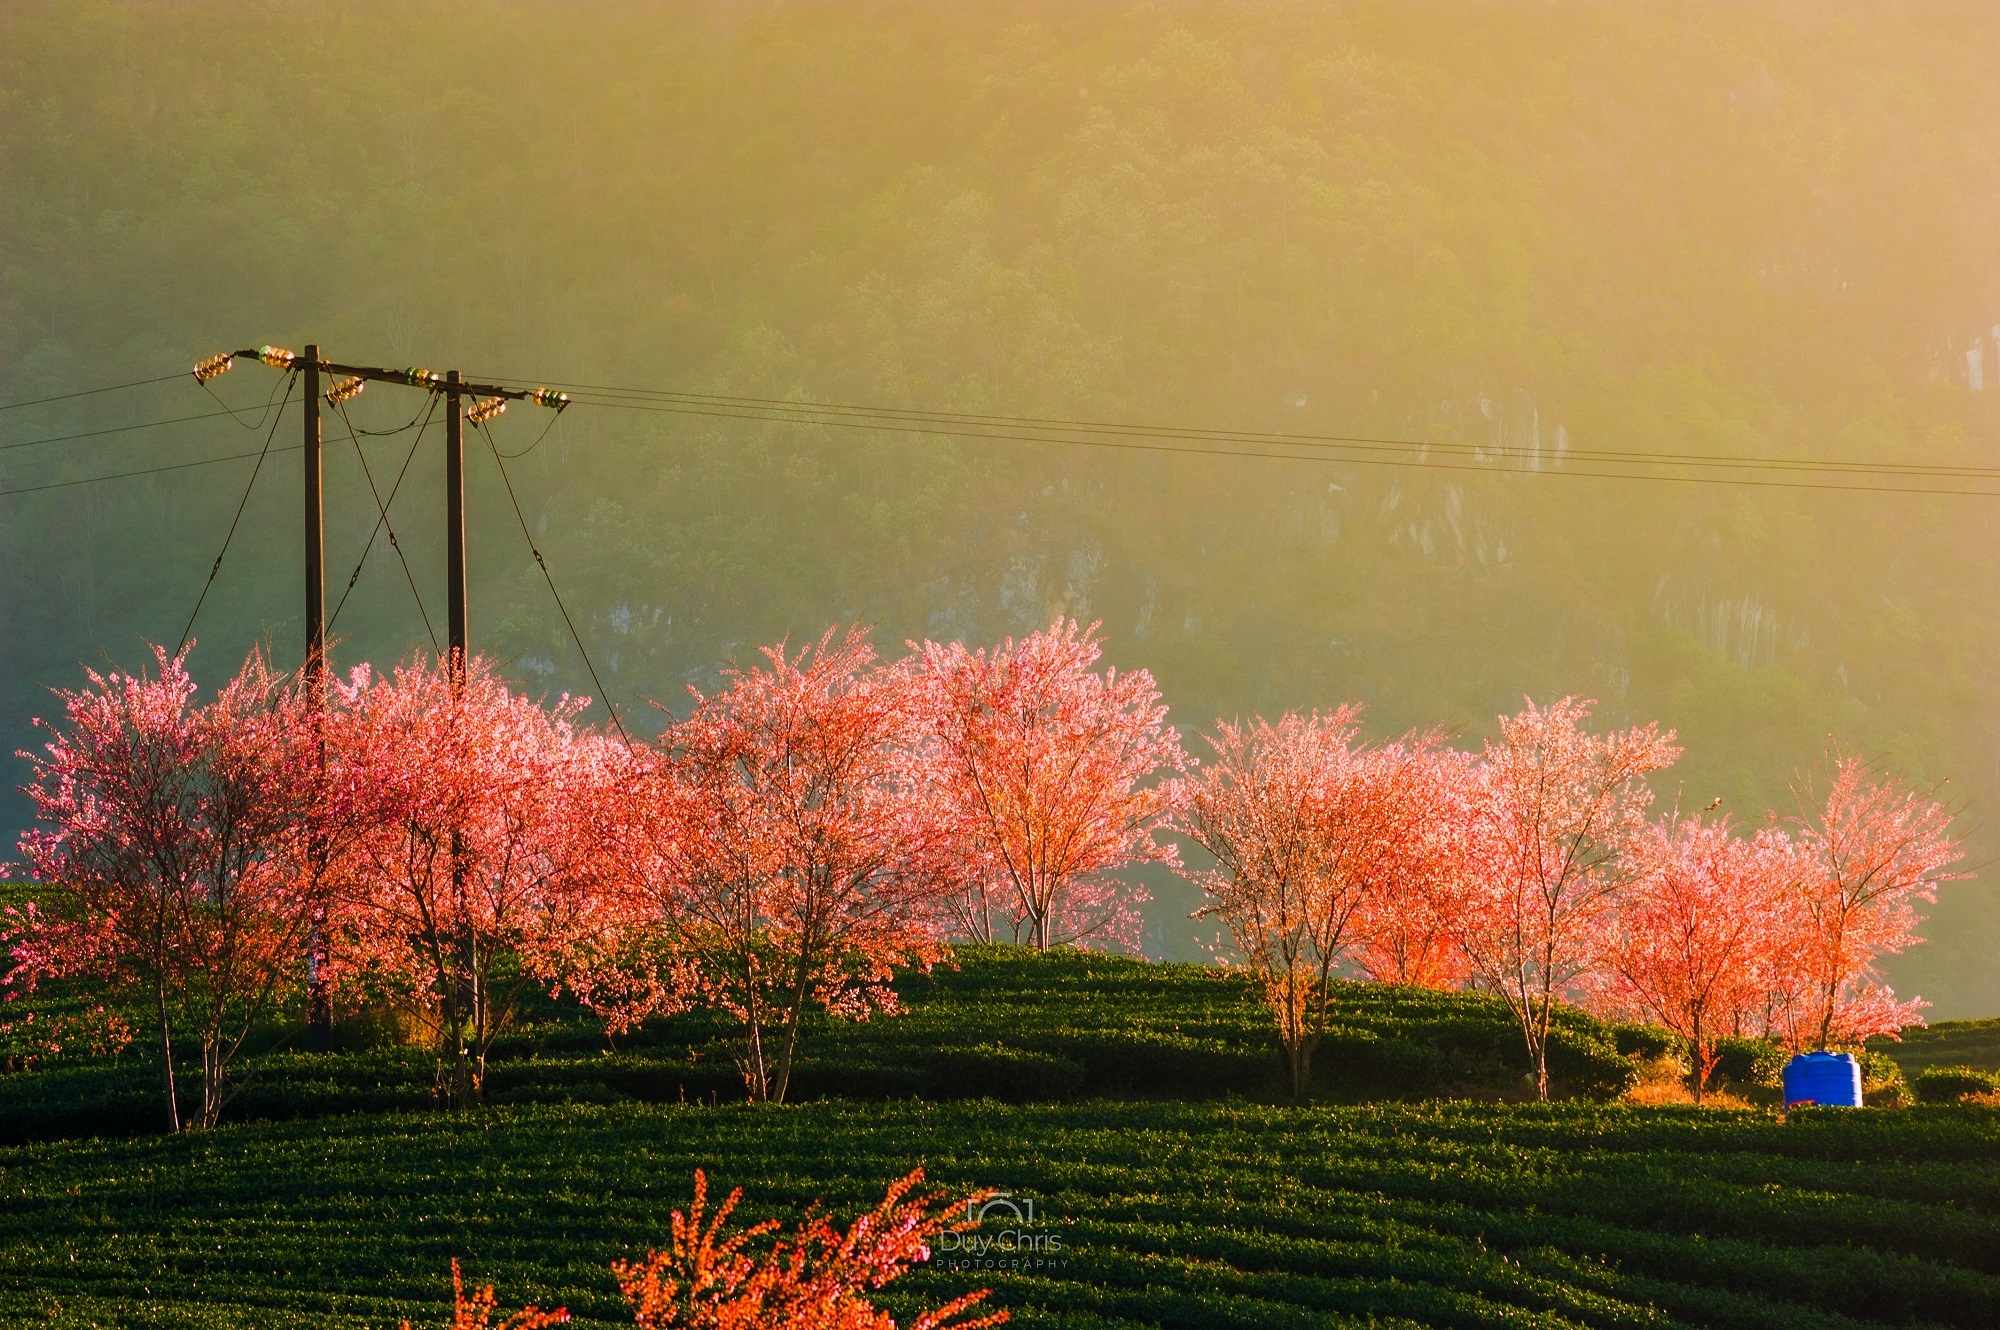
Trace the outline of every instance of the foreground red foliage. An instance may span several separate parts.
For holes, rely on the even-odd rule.
[[[643,1330],[677,1327],[694,1330],[897,1330],[895,1321],[866,1297],[930,1256],[929,1242],[939,1234],[971,1226],[966,1217],[990,1192],[944,1207],[941,1192],[909,1197],[925,1176],[918,1168],[890,1186],[881,1204],[840,1231],[817,1210],[760,1254],[746,1250],[752,1242],[779,1229],[773,1220],[728,1233],[725,1228],[742,1192],[736,1188],[706,1221],[707,1178],[697,1169],[694,1196],[688,1211],[671,1214],[671,1247],[650,1252],[644,1262],[616,1262],[612,1268]],[[960,1319],[989,1294],[983,1289],[957,1298],[910,1321],[908,1330],[976,1330],[1008,1320],[1005,1310]]]
[[[452,1262],[452,1277],[454,1297],[454,1314],[449,1330],[544,1330],[550,1326],[568,1323],[570,1319],[567,1309],[559,1308],[552,1311],[543,1311],[532,1305],[508,1317],[496,1325],[490,1319],[496,1312],[497,1301],[492,1285],[481,1288],[470,1297],[465,1294],[459,1262],[454,1258]],[[405,1320],[400,1330],[413,1330],[411,1322]]]
[[[921,1167],[890,1185],[879,1205],[840,1231],[816,1206],[791,1233],[766,1244],[759,1242],[781,1228],[775,1219],[730,1231],[730,1218],[742,1196],[739,1187],[708,1215],[706,1174],[696,1169],[691,1206],[671,1213],[669,1247],[650,1250],[644,1261],[614,1261],[611,1268],[641,1330],[897,1330],[897,1321],[870,1301],[870,1295],[929,1258],[934,1237],[976,1226],[970,1216],[992,1193],[982,1192],[946,1205],[943,1193],[911,1194],[924,1181]],[[457,1260],[452,1261],[454,1316],[449,1330],[538,1330],[570,1320],[567,1310],[542,1311],[533,1305],[494,1325],[496,1298],[490,1285],[467,1297]],[[909,1321],[905,1330],[982,1330],[1010,1319],[1005,1309],[966,1315],[991,1294],[983,1289],[960,1296]]]

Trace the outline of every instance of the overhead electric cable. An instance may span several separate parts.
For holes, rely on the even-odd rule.
[[[66,400],[166,382],[184,377],[183,372],[169,375],[65,393],[47,397],[0,404],[0,410],[8,410]]]
[[[557,590],[545,560],[535,542],[500,453],[484,420],[476,423],[496,462],[528,547],[569,630],[608,714],[628,748],[632,748],[632,741],[597,673],[566,606]]]
[[[284,397],[272,418],[263,449],[257,454],[257,458],[221,547],[181,635],[175,651],[176,657],[184,649],[200,609],[218,574],[271,445],[277,425],[283,416],[284,405],[289,402],[296,373],[287,373]]]
[[[560,421],[562,413],[558,412],[550,418],[534,441],[526,447],[514,453],[508,454],[498,454],[508,460],[515,460],[533,453],[543,442]]]
[[[1483,459],[1511,451],[1503,446],[1361,436],[1315,435],[997,416],[781,401],[774,399],[735,399],[689,393],[682,399],[658,397],[684,406],[707,405],[825,417],[937,424],[940,432],[954,432],[963,425],[1028,429],[1057,442],[1075,433],[1219,443],[1271,444],[1302,448],[1425,453],[1431,451]],[[2000,479],[2000,468],[1755,457],[1728,455],[1565,448],[1559,457],[1603,464],[1664,466],[1677,465],[1765,470]],[[585,396],[577,398],[595,405],[630,405],[625,401],[592,402]],[[1514,469],[1540,471],[1541,467]]]
[[[49,491],[220,464],[262,456],[268,453],[282,453],[302,450],[302,445],[296,444],[250,451],[101,475],[0,490],[0,497],[4,497]]]
[[[1308,445],[1321,451],[1268,452],[1239,448],[1212,448],[1050,434],[1027,434],[959,427],[946,423],[902,424],[814,415],[804,410],[755,410],[729,411],[686,406],[624,402],[598,402],[578,396],[578,404],[679,415],[988,440],[1178,454],[1447,470],[1496,474],[1541,475],[1684,484],[1718,484],[1773,488],[1964,497],[2000,497],[2000,491],[1850,484],[1728,476],[1697,476],[1575,469],[1568,467],[1544,469],[1500,464],[1436,461],[1421,456],[1402,459],[1356,456],[1326,451],[1341,445],[1326,443]],[[2000,479],[2000,472],[1990,476],[1971,474],[1960,477],[1941,475],[1937,478]],[[1193,442],[1218,436],[1186,435]]]
[[[570,389],[575,399],[594,405],[631,407],[635,402],[667,402],[679,407],[711,407],[892,421],[938,423],[938,433],[956,433],[961,425],[1032,430],[1037,436],[1081,433],[1205,442],[1284,445],[1299,448],[1412,452],[1432,451],[1481,457],[1505,451],[1497,446],[1432,440],[1216,429],[1106,421],[998,415],[778,399],[577,384]],[[2000,468],[1914,463],[1907,464],[1748,456],[1736,454],[1664,453],[1627,450],[1566,448],[1564,459],[1611,464],[1666,465],[2000,480]],[[593,396],[615,400],[592,401]]]
[[[432,395],[429,409],[422,414],[422,422],[393,484],[388,500],[384,501],[375,485],[365,452],[347,415],[344,403],[335,403],[334,408],[347,428],[369,488],[378,508],[378,522],[371,531],[362,553],[332,614],[327,620],[326,631],[331,632],[356,584],[372,548],[376,535],[386,529],[391,547],[399,560],[435,653],[438,649],[437,638],[412,572],[388,517],[388,513],[427,429],[435,409],[436,398]]]
[[[370,430],[349,425],[351,432],[362,437],[393,437],[406,432],[431,414],[434,405],[427,402],[426,406],[422,408],[403,424],[387,430]]]
[[[214,419],[230,414],[227,410],[106,428],[39,439],[15,441],[0,445],[0,451],[31,447],[166,426],[175,424]]]

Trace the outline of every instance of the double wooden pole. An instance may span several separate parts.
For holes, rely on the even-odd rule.
[[[304,417],[305,668],[309,688],[322,689],[326,664],[322,433],[319,410],[322,397],[319,346],[307,345],[303,353]],[[446,564],[449,648],[452,658],[448,668],[461,672],[469,653],[467,615],[467,571],[463,458],[463,384],[458,370],[443,375],[441,389],[446,405],[445,438]],[[346,370],[355,367],[328,365],[330,371]],[[391,377],[379,370],[363,377]],[[527,396],[516,391],[507,396]]]
[[[320,347],[309,343],[303,353],[303,408],[305,615],[304,677],[309,697],[316,707],[323,703],[326,672],[325,573],[323,478],[323,436],[319,411],[322,399]],[[445,373],[441,389],[446,406],[445,433],[446,566],[449,655],[447,666],[455,681],[463,681],[469,654],[467,603],[468,586],[463,457],[463,385],[459,371]],[[332,1016],[324,937],[316,921],[308,945],[308,1046],[319,1051],[331,1046]],[[463,852],[454,837],[454,874],[462,872]],[[365,377],[391,378],[387,371],[363,372]]]

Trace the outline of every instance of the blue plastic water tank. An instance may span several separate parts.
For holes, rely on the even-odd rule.
[[[1862,1076],[1858,1062],[1851,1054],[1820,1051],[1796,1056],[1783,1069],[1784,1098],[1787,1106],[1806,1105],[1862,1107]]]

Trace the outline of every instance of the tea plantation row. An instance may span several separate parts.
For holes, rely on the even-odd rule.
[[[0,1150],[0,1323],[61,1327],[391,1327],[404,1314],[441,1325],[451,1257],[511,1301],[566,1302],[583,1325],[627,1323],[606,1265],[664,1239],[668,1210],[686,1201],[694,1167],[747,1190],[746,1215],[794,1215],[819,1197],[851,1215],[915,1163],[949,1188],[996,1187],[1034,1201],[1037,1231],[1060,1238],[1059,1249],[954,1271],[941,1260],[890,1290],[928,1299],[984,1284],[1030,1327],[1575,1326],[1829,1327],[2000,1324],[2000,1113],[1982,1108],[1796,1113],[1788,1124],[1757,1113],[1577,1104],[1282,1108],[1233,1103],[902,1103],[772,1106],[506,1106],[463,1115],[385,1114],[330,1121],[244,1124],[181,1137],[39,1143]]]
[[[1162,964],[1063,950],[1045,954],[1014,947],[962,947],[953,965],[900,981],[904,1013],[863,1023],[821,1023],[805,1032],[793,1084],[793,1099],[993,1098],[1016,1103],[1131,1097],[1282,1101],[1288,1094],[1272,1020],[1244,976],[1210,967]],[[1314,1095],[1329,1102],[1439,1096],[1518,1097],[1530,1088],[1520,1032],[1498,1000],[1477,995],[1354,984],[1343,986],[1336,1027],[1315,1059]],[[651,1024],[610,1052],[602,1028],[572,1008],[542,1000],[521,1030],[496,1048],[487,1097],[494,1103],[726,1102],[743,1096],[732,1028],[698,1012]],[[242,1089],[225,1114],[231,1120],[292,1118],[426,1106],[433,1066],[424,1050],[398,1045],[381,1023],[362,1020],[341,1031],[347,1050],[328,1054],[283,1053],[241,1063]],[[85,1134],[117,1135],[158,1130],[158,1071],[146,1048],[137,1045],[117,1059],[95,1059],[0,1077],[0,1142]],[[1579,1012],[1564,1011],[1552,1040],[1551,1069],[1563,1093],[1584,1097],[1614,1098],[1636,1074],[1610,1029]]]

